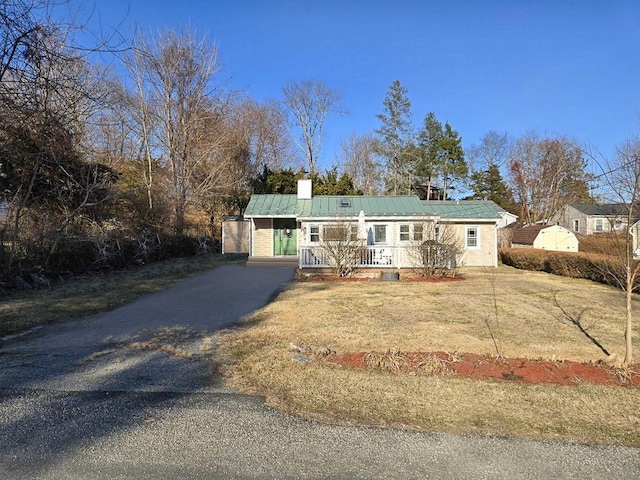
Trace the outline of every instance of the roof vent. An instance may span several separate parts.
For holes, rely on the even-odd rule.
[[[351,207],[351,200],[347,198],[341,198],[339,201],[340,208],[341,207]]]

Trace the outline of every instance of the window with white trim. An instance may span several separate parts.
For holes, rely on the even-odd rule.
[[[345,225],[324,225],[322,231],[322,242],[344,242],[347,238],[347,229]]]
[[[480,248],[479,227],[477,226],[467,226],[466,229],[465,242],[466,248],[471,249]]]
[[[387,225],[374,225],[374,243],[377,244],[383,243],[383,244],[387,242]]]
[[[603,219],[600,218],[595,220],[595,231],[598,232],[602,232],[603,230]]]
[[[579,221],[578,219],[574,219],[573,222],[573,231],[575,232],[579,232]]]
[[[358,225],[356,224],[351,224],[350,227],[350,241],[353,242],[357,241],[358,239]]]
[[[399,224],[399,238],[401,242],[405,242],[409,241],[420,242],[423,240],[424,234],[424,228],[423,224],[419,223],[412,224]]]
[[[424,235],[424,225],[420,223],[417,223],[413,224],[413,240],[416,242],[422,242]]]
[[[400,241],[409,241],[410,239],[410,225],[408,224],[400,224]]]
[[[312,225],[310,226],[309,227],[309,241],[315,243],[320,241],[320,226],[318,225]]]

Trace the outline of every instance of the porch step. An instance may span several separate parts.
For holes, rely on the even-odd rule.
[[[297,256],[292,256],[290,257],[249,257],[246,264],[247,267],[272,267],[294,268],[298,267],[299,260]]]

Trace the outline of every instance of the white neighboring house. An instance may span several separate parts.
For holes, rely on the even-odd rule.
[[[550,219],[550,223],[558,224],[578,234],[588,235],[599,233],[624,230],[627,226],[628,206],[622,203],[616,204],[574,204],[566,205]]]

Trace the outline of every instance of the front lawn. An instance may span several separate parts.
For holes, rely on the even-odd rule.
[[[472,380],[450,375],[409,375],[376,369],[349,369],[320,354],[330,349],[340,354],[360,352],[423,352],[444,351],[452,354],[468,352],[501,357],[592,362],[604,360],[607,352],[623,354],[624,301],[622,292],[596,283],[503,267],[496,269],[466,269],[464,281],[435,283],[373,282],[293,282],[277,299],[247,320],[245,326],[232,332],[219,351],[229,385],[248,393],[262,395],[276,408],[311,419],[343,424],[358,424],[465,433],[472,433],[594,443],[612,443],[640,446],[640,388],[624,386],[608,387],[588,384],[566,387],[503,380],[487,381]],[[571,319],[578,320],[600,347],[571,323]],[[640,343],[636,337],[635,348],[640,356]]]

